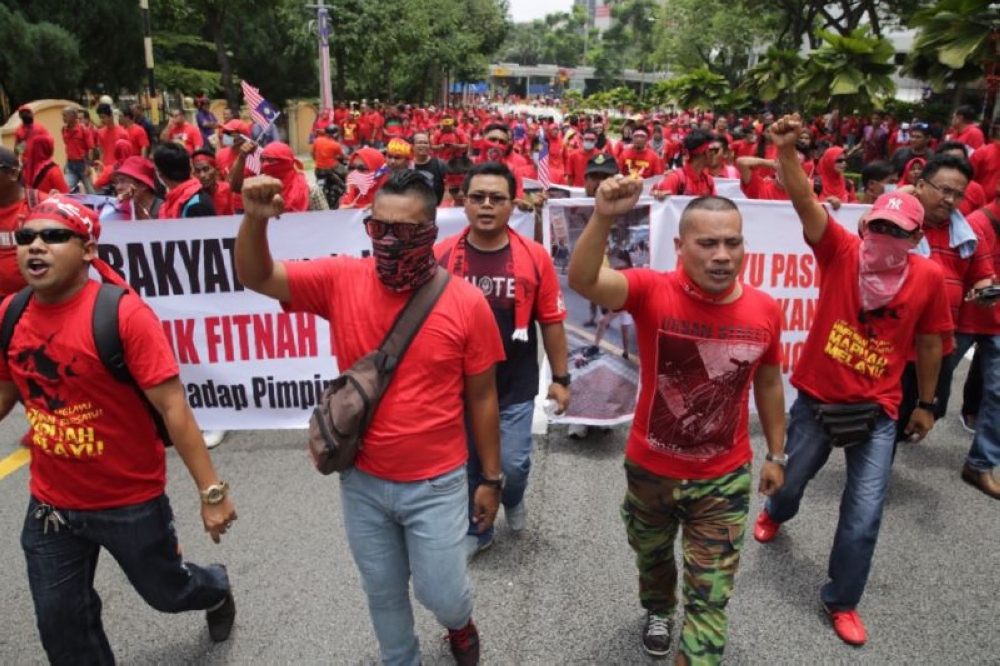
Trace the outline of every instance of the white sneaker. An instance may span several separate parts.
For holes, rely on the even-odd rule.
[[[519,504],[513,507],[504,507],[504,511],[507,523],[513,532],[520,532],[525,528],[526,518],[526,506],[523,499]]]
[[[464,539],[464,544],[467,562],[471,562],[477,554],[488,549],[493,545],[494,537],[492,537],[487,541],[483,542],[478,535],[467,534]]]
[[[213,449],[220,445],[226,438],[229,431],[221,430],[219,431],[203,431],[203,436],[207,449]]]
[[[574,423],[568,425],[567,430],[568,436],[575,439],[581,439],[586,438],[589,432],[589,426],[582,424]]]

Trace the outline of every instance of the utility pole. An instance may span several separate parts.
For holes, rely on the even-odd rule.
[[[155,83],[153,49],[152,44],[151,23],[149,7],[149,0],[139,0],[143,23],[144,36],[143,41],[144,45],[145,63],[147,71],[148,81],[148,96],[150,108],[151,121],[155,126],[159,121],[159,109],[156,103],[157,96]]]
[[[320,96],[321,108],[328,110],[333,108],[331,84],[331,78],[329,44],[330,30],[329,11],[332,7],[328,6],[325,0],[316,0],[316,4],[307,4],[306,8],[313,8],[317,10],[317,26],[319,42],[319,60]]]

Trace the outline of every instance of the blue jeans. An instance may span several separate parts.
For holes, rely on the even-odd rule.
[[[29,586],[32,594],[41,641],[51,664],[82,666],[114,664],[114,657],[101,620],[101,599],[92,584],[102,546],[114,557],[134,588],[147,603],[157,610],[172,613],[212,608],[223,602],[230,587],[225,570],[217,564],[204,568],[182,560],[173,526],[173,514],[166,494],[145,503],[112,509],[85,511],[55,509],[65,522],[56,530],[55,516],[45,519],[51,509],[32,496],[22,532],[22,546],[26,557]]]
[[[469,622],[472,612],[472,598],[463,545],[466,522],[467,489],[465,467],[460,467],[432,479],[414,482],[395,482],[378,478],[352,467],[341,474],[341,495],[347,539],[367,597],[370,615],[379,645],[380,659],[385,666],[415,666],[421,662],[409,593],[409,581],[412,572],[414,595],[447,629],[460,629]]]
[[[66,164],[65,173],[65,179],[70,192],[75,194],[78,184],[82,182],[84,185],[86,193],[93,193],[95,188],[86,174],[87,166],[85,160],[68,160]]]
[[[503,406],[499,410],[500,424],[501,466],[505,479],[501,500],[505,508],[513,508],[522,502],[526,491],[532,460],[533,445],[532,428],[534,409],[534,400]],[[469,488],[469,521],[468,534],[479,535],[482,542],[488,541],[493,536],[493,527],[480,534],[477,524],[472,523],[474,493],[480,482],[482,476],[480,463],[470,428],[466,427],[469,455],[467,464]]]
[[[952,372],[973,344],[977,344],[977,355],[980,360],[982,383],[982,397],[976,423],[976,431],[966,461],[969,467],[980,472],[989,472],[1000,465],[1000,335],[957,333],[956,338],[956,348],[953,356]]]
[[[852,610],[860,603],[870,571],[871,563],[878,537],[891,471],[896,423],[883,412],[877,419],[870,438],[867,442],[844,449],[847,466],[847,478],[841,501],[839,519],[828,566],[829,582],[822,588],[821,599],[833,610]],[[812,406],[816,401],[800,392],[790,411],[786,450],[788,457],[783,488],[764,504],[770,518],[780,523],[790,520],[797,514],[807,484],[825,464],[832,450],[829,439],[817,421]]]

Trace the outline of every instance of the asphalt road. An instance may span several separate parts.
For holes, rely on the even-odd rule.
[[[954,417],[946,418],[926,442],[900,450],[871,580],[860,610],[871,636],[865,648],[849,648],[836,638],[818,603],[845,473],[841,456],[835,455],[809,488],[801,513],[770,545],[760,546],[748,535],[730,613],[731,626],[727,664],[935,664],[1000,665],[1000,611],[997,550],[1000,543],[1000,504],[960,483],[958,474],[969,439]],[[232,483],[240,518],[221,545],[215,547],[201,529],[196,491],[175,453],[170,453],[170,491],[185,555],[194,562],[225,562],[234,583],[239,615],[230,642],[212,645],[201,614],[163,615],[147,607],[131,589],[113,561],[105,555],[97,570],[97,586],[104,600],[104,622],[120,663],[137,665],[242,664],[373,664],[378,656],[359,582],[344,539],[336,478],[321,477],[309,466],[301,432],[236,432],[212,455],[223,477]],[[622,428],[577,443],[558,428],[540,439],[529,494],[529,523],[522,535],[514,537],[500,518],[497,544],[475,560],[471,567],[485,665],[622,665],[658,663],[644,655],[639,642],[642,614],[636,598],[636,573],[617,511],[625,484],[621,466],[626,430]],[[26,583],[19,536],[27,499],[27,467],[0,480],[0,555],[6,565],[0,595],[0,665],[44,664]],[[417,620],[425,665],[452,664],[441,627],[418,605]],[[14,451],[25,422],[14,413],[0,427],[0,458]],[[757,432],[752,441],[759,462],[766,447]],[[751,519],[761,505],[755,496]]]

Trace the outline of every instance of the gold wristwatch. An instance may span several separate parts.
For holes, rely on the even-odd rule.
[[[213,505],[221,503],[228,496],[229,486],[228,482],[222,482],[212,485],[205,489],[200,491],[201,500],[204,505]]]

